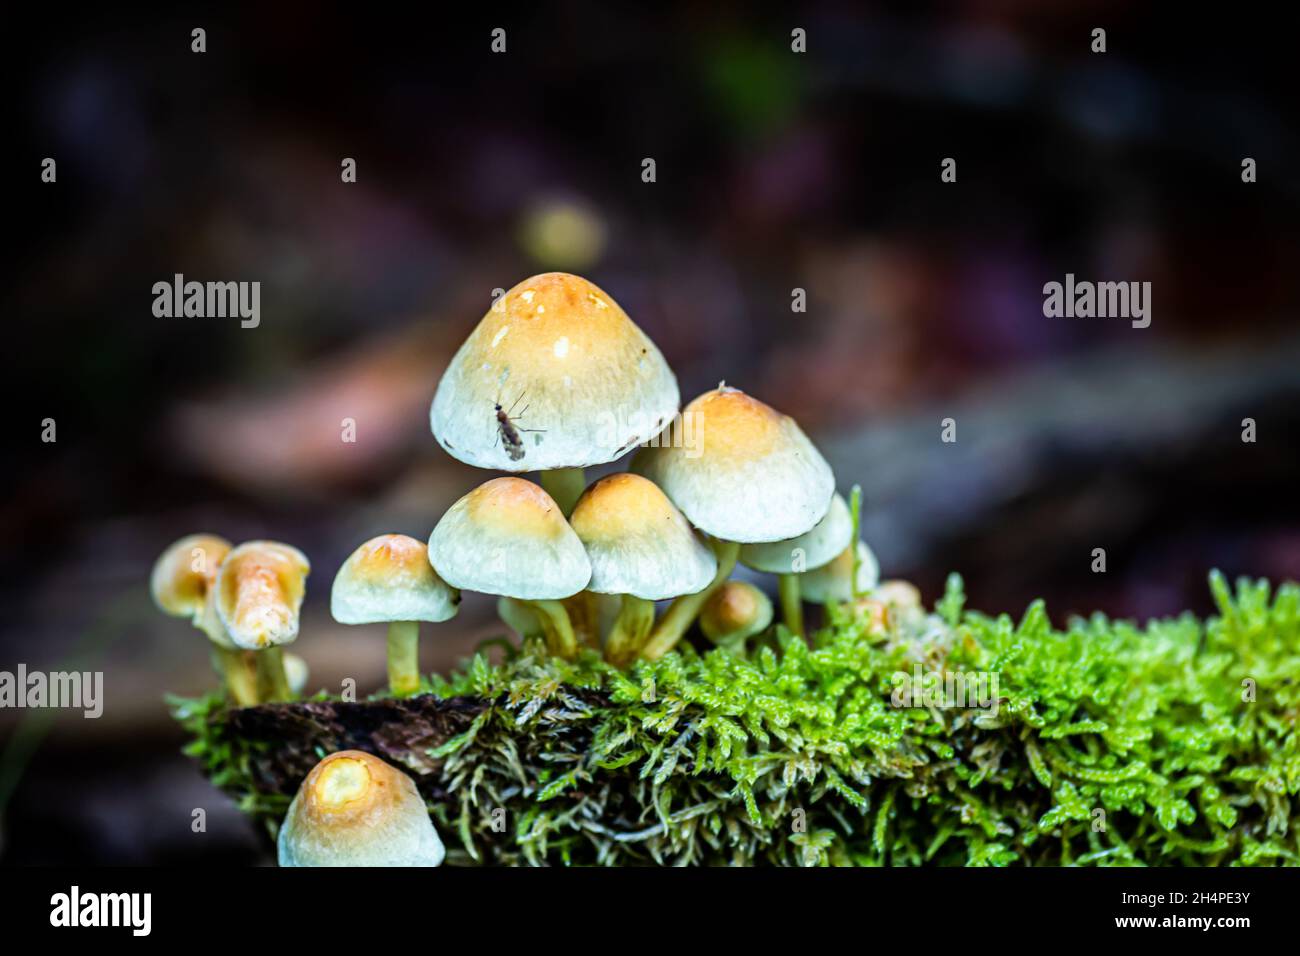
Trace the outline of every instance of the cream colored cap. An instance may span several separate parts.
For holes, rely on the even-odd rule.
[[[369,753],[351,750],[328,755],[308,774],[291,803],[277,840],[279,866],[286,867],[392,867],[439,866],[446,852],[412,778]]]
[[[487,481],[454,503],[434,528],[428,543],[429,559],[445,581],[457,588],[526,600],[562,599],[583,590],[591,578],[591,565],[580,540],[565,520],[556,502],[539,486],[522,478],[504,477]]]
[[[454,457],[473,466],[516,473],[601,464],[613,460],[659,433],[674,418],[681,400],[675,377],[658,349],[609,295],[582,277],[558,272],[534,276],[516,285],[495,302],[453,358],[439,384],[430,411],[431,428],[438,442]]]
[[[234,548],[222,563],[216,582],[216,611],[230,638],[238,647],[253,650],[292,642],[298,636],[299,612],[305,592],[305,581],[311,566],[302,551],[285,544],[268,541],[251,541]]]
[[[792,419],[734,388],[723,385],[696,398],[682,413],[701,440],[698,444],[642,448],[633,461],[633,469],[656,483],[697,528],[720,539],[742,543],[781,541],[801,535],[813,528],[827,513],[834,490],[834,477],[828,464]]]
[[[841,495],[835,494],[825,517],[812,529],[803,535],[784,541],[744,545],[740,552],[740,561],[753,569],[769,573],[782,574],[802,572],[822,566],[847,548],[853,536],[853,520],[848,504]]]
[[[827,564],[803,574],[799,578],[802,597],[809,602],[823,604],[848,601],[852,598],[854,589],[852,585],[853,550],[850,546]],[[873,590],[879,578],[879,565],[873,553],[865,543],[859,541],[856,546],[859,559],[857,590],[864,594]]]
[[[683,515],[654,483],[635,474],[621,473],[606,477],[592,484],[578,500],[569,521],[585,547],[593,569],[588,590],[608,594],[629,594],[648,600],[660,600],[699,592],[710,584],[717,570],[716,558],[691,527]]]
[[[208,593],[212,587],[222,561],[231,549],[231,542],[212,534],[200,533],[185,536],[174,542],[164,551],[154,564],[150,579],[151,595],[156,605],[165,613],[173,616],[188,617],[197,625],[201,621]]]
[[[440,579],[429,561],[426,544],[404,534],[384,534],[366,541],[353,552],[338,571],[331,590],[331,614],[337,622],[348,624],[405,621],[441,622],[455,616],[459,608],[460,594]]]

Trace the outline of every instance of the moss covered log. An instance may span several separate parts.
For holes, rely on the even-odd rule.
[[[452,676],[424,681],[422,696],[348,703],[326,699],[232,710],[218,697],[172,701],[176,715],[194,737],[189,749],[212,779],[272,834],[301,779],[323,755],[346,747],[369,751],[407,770],[416,779],[447,845],[449,864],[1028,865],[1294,865],[1300,862],[1300,587],[1240,580],[1235,595],[1217,573],[1210,581],[1219,614],[1203,622],[1190,615],[1140,626],[1095,615],[1055,629],[1038,602],[1020,620],[965,611],[961,581],[955,575],[933,613],[898,614],[882,625],[879,614],[858,604],[832,609],[827,625],[804,642],[778,627],[741,656],[683,646],[675,653],[621,672],[587,651],[576,661],[553,660],[531,644],[493,663],[485,650]],[[996,705],[952,697],[957,678],[995,693]]]

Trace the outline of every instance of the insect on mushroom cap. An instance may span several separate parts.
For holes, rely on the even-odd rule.
[[[685,431],[698,435],[701,441],[642,448],[632,462],[632,470],[654,481],[697,528],[720,539],[742,543],[782,541],[807,533],[827,514],[834,491],[834,476],[826,461],[794,420],[740,390],[722,385],[694,399],[683,412]]]
[[[581,543],[554,500],[539,486],[522,478],[504,477],[487,481],[454,503],[437,523],[428,542],[429,559],[444,581],[457,588],[527,600],[564,599],[584,589],[591,577],[591,565]]]
[[[287,867],[331,866],[438,866],[446,855],[423,800],[410,776],[374,756],[360,751],[340,751],[321,760],[302,783],[289,808],[277,841],[279,865]]]
[[[269,541],[253,541],[239,545],[226,556],[216,579],[216,607],[219,618],[230,638],[237,646],[246,649],[258,649],[291,642],[297,638],[300,608],[305,592],[305,581],[311,566],[301,551],[288,545]]]
[[[657,347],[606,292],[580,276],[556,272],[529,277],[499,297],[456,353],[440,381],[430,411],[431,430],[451,456],[473,466],[515,472],[591,466],[611,461],[658,434],[673,418],[681,401],[676,379]]]
[[[586,548],[593,569],[588,590],[608,594],[630,594],[648,600],[659,600],[699,592],[710,583],[718,567],[715,556],[692,529],[686,519],[657,486],[639,475],[623,473],[601,478],[580,496],[569,522]]]
[[[331,592],[331,614],[339,623],[352,624],[401,621],[443,621],[455,616],[459,608],[460,594],[440,578],[430,563],[426,543],[402,534],[384,534],[364,542],[346,560],[336,575]]]
[[[185,536],[174,542],[162,553],[153,566],[150,582],[151,594],[156,605],[167,615],[189,617],[197,624],[202,618],[208,593],[212,587],[222,562],[231,549],[231,542],[213,534],[199,533]]]

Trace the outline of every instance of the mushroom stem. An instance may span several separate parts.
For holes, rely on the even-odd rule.
[[[653,602],[626,593],[623,597],[620,611],[606,641],[605,654],[607,660],[620,668],[634,660],[653,627],[655,610]]]
[[[560,468],[540,472],[540,482],[545,491],[556,501],[566,519],[570,516],[578,499],[585,488],[585,473],[583,468]]]
[[[259,702],[255,675],[244,651],[213,644],[212,650],[214,666],[222,676],[227,693],[235,705],[241,707],[255,706]]]
[[[648,642],[641,649],[640,656],[649,660],[657,660],[675,647],[697,616],[711,594],[727,580],[734,569],[740,550],[739,543],[715,540],[714,549],[719,563],[712,583],[699,593],[677,597],[652,632]]]
[[[395,696],[407,696],[415,692],[419,685],[418,643],[419,625],[418,621],[396,621],[389,623],[387,634],[387,669],[390,692]]]
[[[546,638],[548,649],[553,656],[571,660],[577,656],[578,644],[568,612],[561,600],[539,600],[521,602],[538,612]]]
[[[282,647],[272,646],[256,652],[256,670],[258,693],[260,700],[264,702],[280,702],[292,700],[293,695],[289,687],[286,673],[284,668]]]
[[[800,637],[805,636],[803,612],[799,577],[797,573],[783,573],[778,576],[778,593],[783,619],[788,629],[794,634]]]

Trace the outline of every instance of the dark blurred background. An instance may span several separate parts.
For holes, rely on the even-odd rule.
[[[424,17],[371,4],[331,13],[310,3],[158,13],[30,11],[7,25],[5,195],[9,232],[4,388],[13,434],[0,475],[0,668],[105,670],[105,715],[0,710],[0,860],[11,863],[264,862],[250,828],[182,755],[161,694],[200,692],[214,683],[202,634],[152,609],[146,579],[156,554],[186,531],[286,540],[314,561],[298,651],[312,664],[312,687],[383,683],[382,629],[338,627],[328,616],[328,583],[359,541],[385,530],[425,537],[448,504],[486,476],[448,458],[429,435],[427,408],[444,364],[501,289],[542,270],[578,271],[607,290],[659,345],[678,374],[685,401],[724,378],[797,418],[832,461],[842,491],[863,485],[866,533],[888,576],[912,578],[933,601],[948,570],[963,572],[973,606],[1017,614],[1042,595],[1056,620],[1095,609],[1138,618],[1209,609],[1206,571],[1300,579],[1300,292],[1294,39],[1263,5],[1234,4],[1230,12],[1099,2],[980,2],[871,8],[828,2],[760,12],[737,5],[563,3],[510,12],[467,5]],[[1042,286],[1070,272],[1080,279],[1151,281],[1154,320],[1141,331],[1122,319],[1045,319]],[[193,280],[261,281],[261,326],[243,330],[236,319],[154,318],[152,285],[178,272]],[[488,598],[470,597],[458,619],[424,633],[422,666],[444,670],[497,630]],[[57,158],[58,184],[39,182],[43,157]],[[190,53],[192,27],[207,29],[207,53]],[[194,807],[208,810],[208,833],[189,831]],[[942,158],[957,159],[957,183],[940,183]],[[1108,52],[1090,53],[1092,28],[1106,28]],[[356,158],[358,183],[340,182],[342,158]],[[1258,183],[1241,182],[1242,158],[1258,161]],[[506,29],[507,53],[490,53],[492,28]],[[807,54],[790,52],[793,28],[807,30]],[[955,418],[958,442],[940,442],[940,421]],[[1091,573],[1093,548],[1107,549],[1108,572]],[[342,418],[357,420],[357,443],[340,441]],[[657,183],[641,182],[642,158],[657,160]],[[1242,418],[1257,420],[1258,442],[1242,443]],[[807,290],[807,312],[791,313],[793,288]],[[41,442],[42,419],[56,419],[57,443]]]

